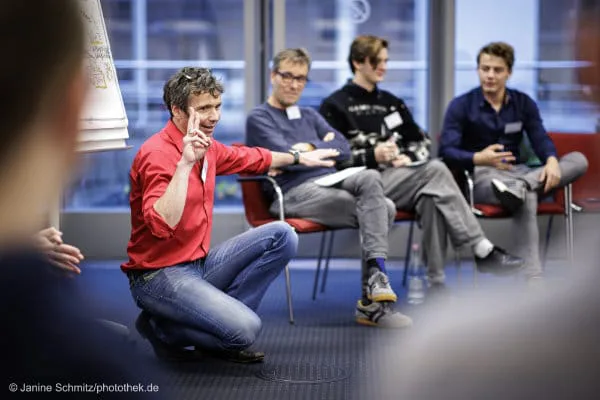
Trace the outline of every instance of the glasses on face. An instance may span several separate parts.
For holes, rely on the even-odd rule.
[[[309,77],[300,75],[301,76],[296,76],[291,73],[287,72],[276,71],[276,74],[280,76],[282,81],[286,84],[290,84],[294,81],[299,85],[303,86],[304,85],[308,82],[308,78]]]

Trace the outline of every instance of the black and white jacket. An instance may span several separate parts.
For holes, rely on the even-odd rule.
[[[391,139],[395,140],[401,153],[406,155],[414,161],[427,160],[430,156],[429,149],[431,142],[427,134],[416,123],[411,113],[403,101],[389,92],[376,87],[373,91],[369,91],[349,81],[346,85],[329,96],[321,103],[320,112],[329,124],[343,134],[351,142],[352,156],[350,160],[337,166],[341,168],[365,165],[369,168],[379,168],[386,167],[376,163],[374,149],[377,144]]]

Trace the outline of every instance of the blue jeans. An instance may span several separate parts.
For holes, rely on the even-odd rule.
[[[267,289],[296,253],[298,240],[295,232],[287,223],[273,222],[248,231],[231,239],[210,250],[205,258],[155,270],[129,273],[133,298],[138,306],[152,315],[151,323],[157,336],[166,343],[179,347],[196,346],[211,349],[241,350],[247,348],[256,340],[261,328],[261,321],[255,312]]]

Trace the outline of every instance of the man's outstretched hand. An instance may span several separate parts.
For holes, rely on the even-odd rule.
[[[335,165],[335,161],[330,159],[339,156],[339,151],[334,149],[319,149],[307,152],[300,153],[299,163],[306,166],[313,167],[332,167]]]

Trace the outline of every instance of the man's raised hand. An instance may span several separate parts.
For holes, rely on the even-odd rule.
[[[211,143],[211,139],[199,129],[200,120],[200,116],[196,110],[191,107],[188,110],[189,117],[187,131],[183,139],[183,151],[182,160],[188,164],[193,164],[202,159],[203,158]]]

